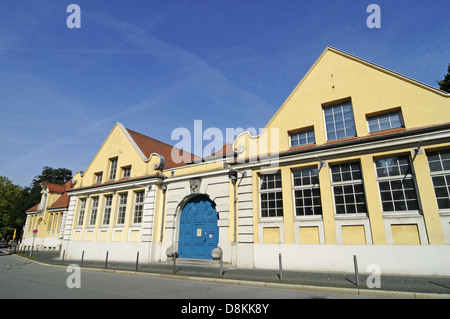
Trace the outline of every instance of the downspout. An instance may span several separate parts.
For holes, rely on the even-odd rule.
[[[233,194],[234,206],[234,226],[233,243],[237,243],[237,188],[237,171],[233,170],[230,170],[229,172],[229,176],[233,185],[234,195]]]
[[[158,241],[162,242],[163,238],[164,221],[165,213],[165,206],[166,198],[167,184],[163,184],[161,187],[161,189],[163,193],[163,197],[162,212],[162,220],[161,225],[160,240]]]

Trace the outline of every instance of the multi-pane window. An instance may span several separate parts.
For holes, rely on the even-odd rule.
[[[85,213],[86,199],[84,198],[80,200],[80,205],[78,219],[78,226],[82,226],[83,224],[84,217]]]
[[[109,225],[110,221],[111,211],[112,204],[112,200],[113,196],[112,195],[109,195],[105,196],[105,202],[103,218],[103,225]]]
[[[140,191],[135,193],[134,213],[133,222],[134,223],[141,223],[142,221],[143,212],[144,200],[144,191]]]
[[[324,108],[325,121],[327,136],[327,140],[332,140],[356,136],[356,132],[353,113],[351,101],[346,103],[340,104]]]
[[[128,167],[123,167],[122,170],[122,178],[129,177],[130,177],[131,173],[131,166],[126,166]]]
[[[318,172],[318,168],[307,168],[303,169],[293,170],[294,196],[296,214],[297,216],[314,215],[321,215],[322,211],[320,193]]]
[[[110,162],[109,180],[114,180],[116,176],[117,168],[117,164],[118,160],[116,157],[115,159],[111,159]]]
[[[385,212],[418,211],[419,209],[419,205],[416,188],[412,173],[412,169],[409,156],[396,156],[394,157],[383,158],[375,160],[375,161],[381,200],[384,213]]]
[[[102,178],[103,174],[102,172],[98,172],[100,173],[96,173],[95,176],[95,183],[100,183],[102,182]]]
[[[315,136],[314,131],[315,130],[311,129],[309,130],[305,130],[289,134],[291,147],[300,146],[302,145],[313,144],[315,143]]]
[[[402,121],[401,114],[398,110],[397,112],[393,112],[369,117],[367,119],[370,133],[399,127],[403,126]]]
[[[450,209],[450,149],[428,152],[427,154],[428,160],[435,193],[439,209]]]
[[[261,211],[261,217],[278,217],[283,216],[282,188],[281,181],[281,174],[282,173],[278,172],[274,174],[261,174],[260,179],[260,189]]]
[[[120,194],[119,199],[119,203],[117,219],[117,224],[124,224],[125,220],[126,209],[127,201],[127,193],[123,193],[125,194]]]
[[[366,203],[361,171],[360,162],[351,162],[342,164],[330,165],[332,177],[332,184],[334,196],[336,212],[338,214],[367,213]]]
[[[92,205],[91,209],[90,220],[89,225],[95,225],[96,221],[97,213],[98,209],[98,205],[99,199],[98,197],[94,197],[93,199],[92,197]]]

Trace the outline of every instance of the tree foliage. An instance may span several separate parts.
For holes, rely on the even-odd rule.
[[[449,92],[450,94],[450,63],[448,66],[448,73],[445,75],[443,80],[437,82],[440,87],[440,89],[446,92]]]
[[[43,169],[41,174],[35,177],[29,187],[22,187],[15,185],[6,177],[0,175],[0,238],[11,238],[15,228],[17,232],[16,238],[20,236],[21,231],[26,219],[26,210],[39,203],[41,199],[41,183],[44,182],[55,184],[63,184],[72,178],[72,173],[69,169],[61,168],[56,169],[46,166]]]

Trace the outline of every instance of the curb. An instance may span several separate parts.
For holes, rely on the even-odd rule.
[[[320,286],[315,286],[298,284],[278,283],[272,282],[254,281],[234,279],[214,278],[179,275],[152,273],[133,271],[98,268],[82,267],[83,270],[88,271],[114,273],[147,277],[169,279],[188,280],[202,282],[248,286],[267,288],[285,289],[311,291],[349,294],[360,295],[375,296],[391,298],[420,299],[450,299],[450,294],[412,292],[392,291],[373,289],[363,289]],[[20,259],[43,266],[58,268],[68,268],[64,265],[60,265],[48,264],[33,260],[20,256],[14,254],[10,254]]]

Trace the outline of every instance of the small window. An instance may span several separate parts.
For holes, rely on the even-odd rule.
[[[312,129],[307,129],[309,130],[304,130],[289,134],[290,140],[290,146],[292,147],[310,144],[314,144],[315,142],[315,137],[314,130]]]
[[[390,129],[395,128],[402,127],[403,123],[400,111],[395,111],[397,112],[393,112],[374,116],[368,117],[367,120],[369,128],[369,132],[371,133]]]
[[[122,170],[122,178],[129,177],[130,177],[131,173],[131,166],[126,166],[128,167],[123,167]]]
[[[97,172],[99,173],[95,173],[95,183],[100,183],[102,182],[102,178],[103,174],[102,172]]]
[[[352,107],[351,101],[345,103],[339,104],[332,106],[324,108],[325,123],[326,127],[327,136],[327,140],[332,140],[356,136],[356,132]]]
[[[114,159],[110,159],[110,167],[109,176],[109,180],[114,180],[116,178],[117,166],[118,159],[116,158]]]

